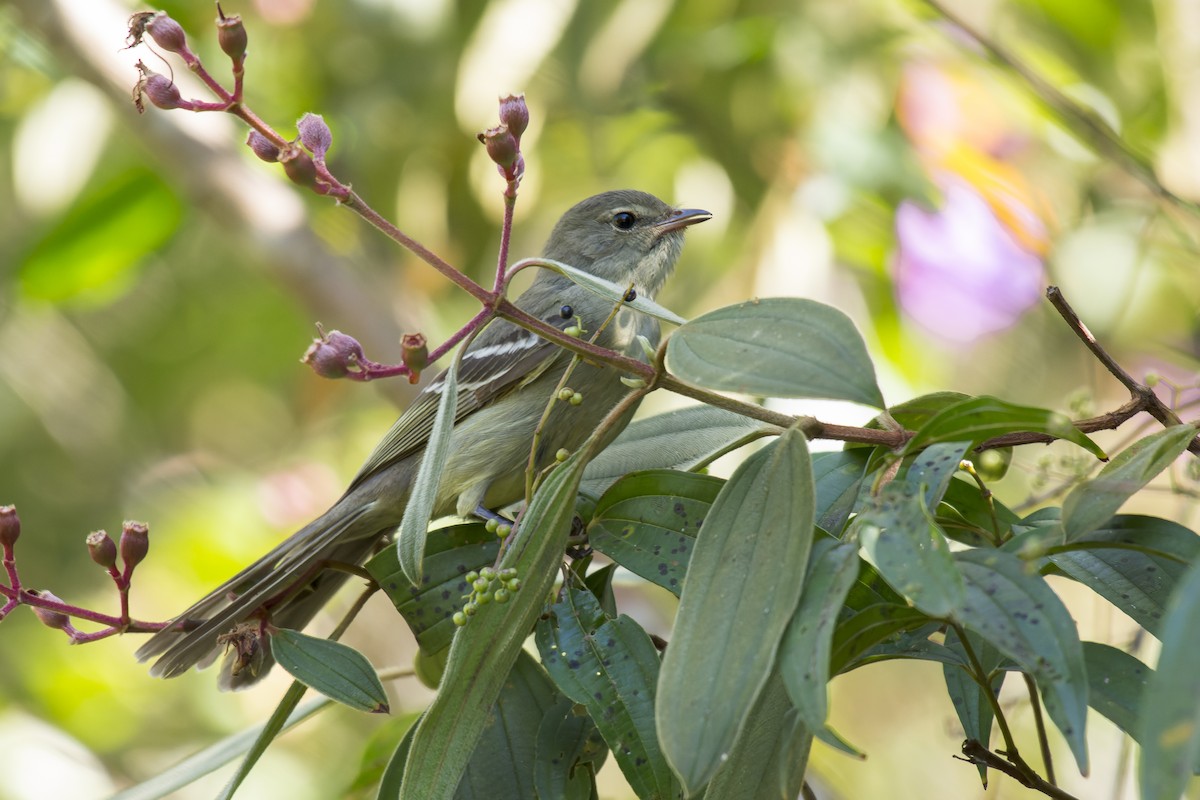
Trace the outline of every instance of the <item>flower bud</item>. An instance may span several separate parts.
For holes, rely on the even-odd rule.
[[[144,25],[145,30],[160,47],[169,52],[180,54],[187,52],[186,35],[180,24],[162,11],[157,11]]]
[[[119,543],[119,551],[124,567],[124,574],[127,578],[134,569],[145,557],[148,551],[148,526],[144,523],[133,521],[126,521],[123,525],[122,532]]]
[[[246,143],[257,157],[266,162],[271,163],[278,162],[280,154],[280,149],[264,135],[255,130],[251,130],[248,136]]]
[[[35,605],[31,605],[32,610],[41,622],[48,627],[65,631],[72,627],[68,615],[59,611],[45,608]],[[36,597],[65,604],[59,597],[46,590],[30,590],[30,594]]]
[[[402,356],[402,362],[410,371],[410,383],[416,383],[422,370],[428,365],[428,352],[426,336],[416,332],[415,334],[406,334],[401,338]]]
[[[308,188],[317,188],[317,174],[315,165],[311,157],[301,147],[293,144],[280,152],[278,160],[283,166],[286,174],[295,184]]]
[[[6,553],[10,553],[19,537],[21,531],[19,518],[15,506],[11,505],[0,506],[0,544]]]
[[[245,58],[248,41],[248,37],[241,19],[240,15],[225,16],[218,3],[219,16],[217,21],[219,46],[222,50],[233,62],[235,70],[240,69]]]
[[[516,138],[504,124],[478,134],[479,141],[483,143],[491,160],[504,170],[511,170],[516,163],[519,155],[519,146]]]
[[[320,376],[333,379],[344,377],[352,369],[356,368],[364,357],[363,348],[353,337],[335,330],[326,334],[322,331],[322,338],[315,339],[302,358],[302,363],[306,363]]]
[[[157,73],[147,72],[140,85],[140,89],[150,100],[152,104],[161,109],[168,110],[179,108],[182,103],[181,93],[175,84],[167,77]]]
[[[529,112],[523,94],[509,95],[500,99],[499,116],[500,121],[518,141],[525,131],[529,122]]]
[[[297,124],[300,141],[313,155],[317,161],[323,161],[326,153],[332,144],[332,133],[320,114],[305,113]]]
[[[105,530],[98,530],[89,534],[85,539],[91,559],[99,565],[107,569],[115,569],[117,554],[117,546]]]

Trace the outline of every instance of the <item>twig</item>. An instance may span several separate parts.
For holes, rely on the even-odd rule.
[[[1044,765],[1048,782],[1052,784],[1057,785],[1044,719],[1035,681],[1029,673],[1022,673],[1030,699],[1031,707],[1033,712],[1040,750]]]

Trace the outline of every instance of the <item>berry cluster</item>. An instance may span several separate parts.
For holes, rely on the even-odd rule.
[[[520,590],[521,582],[517,575],[517,569],[509,568],[496,571],[488,566],[478,571],[468,572],[465,577],[472,590],[469,594],[462,596],[465,603],[461,611],[455,613],[452,618],[456,626],[465,626],[471,617],[478,613],[479,607],[493,602],[503,604],[509,601],[511,594]]]

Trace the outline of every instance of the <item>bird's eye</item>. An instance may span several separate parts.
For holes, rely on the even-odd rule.
[[[634,214],[626,211],[622,211],[615,214],[613,218],[612,223],[615,227],[621,230],[630,230],[636,222],[636,218]]]

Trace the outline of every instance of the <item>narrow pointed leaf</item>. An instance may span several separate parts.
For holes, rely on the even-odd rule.
[[[964,584],[945,537],[925,506],[922,487],[900,482],[893,482],[884,487],[871,506],[862,512],[855,523],[862,544],[871,561],[891,587],[904,596],[925,614],[936,617],[946,617],[963,604],[965,597]]]
[[[994,719],[994,710],[983,688],[978,684],[968,669],[968,661],[955,628],[950,628],[945,635],[946,648],[962,654],[962,664],[943,664],[943,673],[948,693],[966,737],[980,743],[986,748],[990,748],[991,732]],[[1005,657],[981,638],[968,632],[972,647],[984,670],[989,674],[995,673],[989,682],[989,690],[997,697],[1005,676],[998,670]],[[976,765],[985,788],[987,784],[987,767],[981,763]]]
[[[843,615],[835,629],[831,655],[831,673],[837,674],[860,665],[859,660],[876,645],[898,635],[902,631],[914,629],[930,623],[930,617],[910,606],[887,602],[871,604]]]
[[[640,798],[666,799],[680,797],[680,788],[663,755],[655,728],[654,702],[660,663],[658,653],[648,634],[629,617],[607,618],[592,593],[573,589],[551,608],[550,616],[538,623],[535,636],[542,660],[557,686],[571,699],[585,706],[610,748],[628,782]]]
[[[1083,433],[1077,429],[1065,415],[1044,409],[1019,406],[988,395],[961,401],[943,409],[932,417],[919,429],[905,447],[905,454],[915,453],[928,446],[939,442],[966,441],[976,444],[1004,434],[1020,432],[1040,433],[1069,441],[1082,447],[1102,459],[1106,457],[1103,451]]]
[[[374,713],[388,713],[387,694],[375,670],[365,656],[346,645],[327,639],[309,636],[290,629],[280,629],[271,636],[271,651],[278,664],[300,682],[336,701],[357,709]]]
[[[778,644],[800,597],[813,533],[813,483],[810,459],[803,435],[794,428],[744,462],[721,490],[696,541],[670,644],[663,661],[656,708],[661,744],[690,796],[703,787],[726,758],[774,664]]]
[[[567,800],[587,800],[591,795],[592,777],[590,771],[583,767],[583,763],[590,760],[590,753],[603,751],[605,746],[593,720],[586,712],[579,710],[571,699],[562,694],[554,706],[547,710],[539,727],[534,768],[536,798],[563,798]]]
[[[639,295],[631,302],[624,299],[630,287],[626,285],[620,285],[570,265],[549,259],[528,259],[533,263],[549,269],[562,275],[571,281],[599,296],[674,325],[683,325],[686,320],[651,300]]]
[[[613,485],[597,503],[588,527],[589,544],[595,549],[636,574],[678,595],[681,590],[695,539],[704,518],[724,483],[719,478],[667,470],[630,474]]]
[[[457,379],[459,359],[455,358],[445,372],[436,416],[414,480],[397,536],[397,548],[400,565],[412,585],[422,585],[422,568],[427,532],[437,496],[442,471],[449,449],[457,405]]]
[[[876,382],[874,368],[859,332],[843,311],[803,298],[767,298],[718,309],[686,323],[673,334],[667,344],[667,365],[670,372],[690,383],[712,389],[771,397],[822,398],[846,400],[883,409],[884,400]]]
[[[586,467],[582,487],[585,492],[599,494],[608,489],[618,478],[635,471],[666,469],[689,471],[702,467],[724,454],[765,436],[779,434],[781,429],[733,412],[707,405],[699,405],[671,411],[633,422]]]
[[[905,481],[911,485],[923,487],[925,507],[929,509],[936,509],[952,480],[971,442],[940,442],[929,447],[918,455],[908,469]]]
[[[818,453],[813,453],[813,468],[816,493],[815,510],[817,526],[835,536],[839,535],[854,508],[859,495],[871,450],[866,448]]]
[[[1191,424],[1172,427],[1145,438],[1120,453],[1093,478],[1074,488],[1063,501],[1063,528],[1067,541],[1072,541],[1101,526],[1116,513],[1127,499],[1139,491],[1156,476],[1169,467],[1184,450],[1196,435],[1196,428]]]
[[[1024,562],[1006,553],[986,550],[970,550],[956,554],[956,560],[966,582],[967,602],[954,615],[964,626],[978,634],[1033,676],[1043,697],[1046,710],[1069,744],[1081,773],[1087,775],[1086,720],[1088,689],[1087,673],[1075,623],[1062,602],[1041,576],[1029,573]]]
[[[416,731],[405,769],[401,800],[447,800],[451,799],[493,705],[527,635],[541,611],[543,601],[554,582],[570,530],[586,448],[582,448],[551,472],[534,496],[499,567],[517,569],[524,586],[504,605],[489,604],[455,635],[440,690]]]
[[[1154,675],[1150,679],[1143,695],[1139,735],[1135,737],[1143,747],[1139,770],[1139,783],[1143,800],[1177,800],[1183,793],[1200,758],[1200,667],[1200,635],[1200,563],[1188,570],[1170,602],[1161,632],[1162,648]]]
[[[856,579],[860,562],[857,555],[857,545],[821,538],[814,546],[801,598],[782,641],[778,658],[778,669],[802,723],[810,730],[821,730],[825,725],[828,703],[828,682],[830,678],[830,656],[833,632],[846,595]]]

